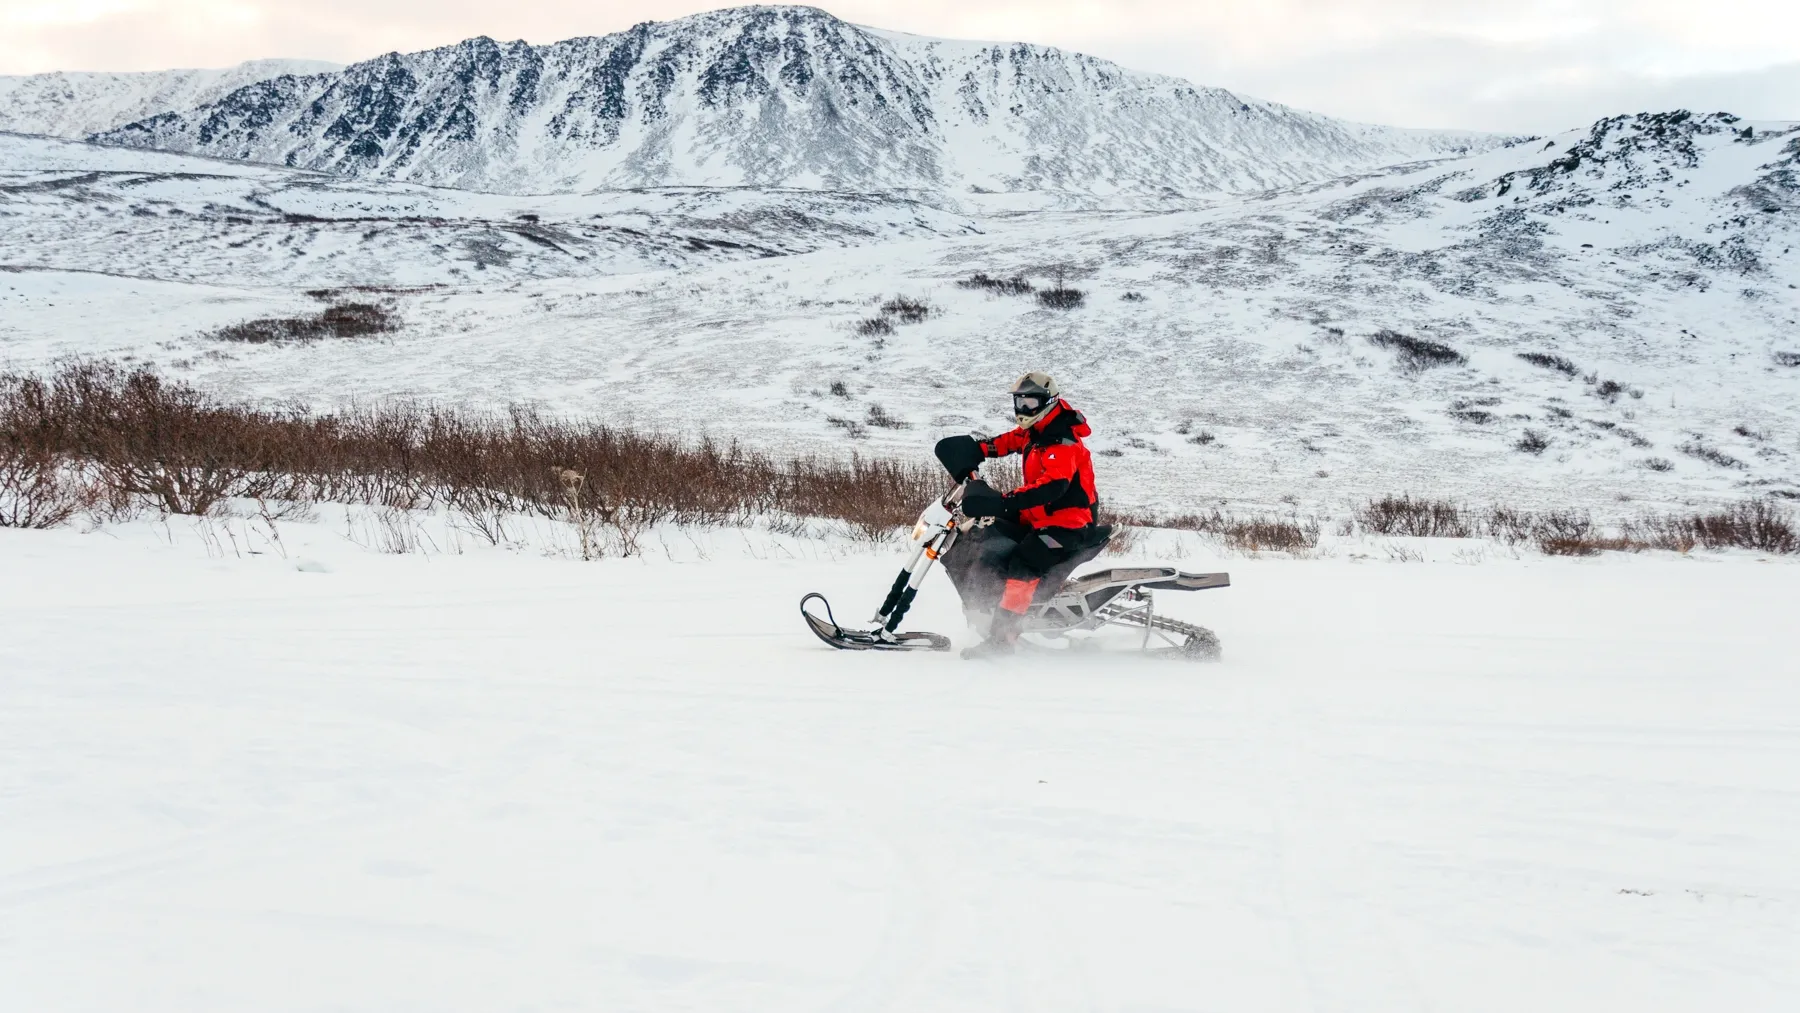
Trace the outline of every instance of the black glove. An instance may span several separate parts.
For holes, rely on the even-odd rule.
[[[1003,514],[1006,508],[1006,496],[991,488],[984,480],[974,479],[965,484],[961,508],[964,515],[971,518],[997,517]]]
[[[984,458],[980,445],[974,438],[965,435],[944,438],[937,443],[935,450],[936,456],[955,480],[961,481],[978,470]]]

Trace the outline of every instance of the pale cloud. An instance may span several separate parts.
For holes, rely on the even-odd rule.
[[[1726,108],[1761,118],[1800,118],[1800,4],[1787,0],[1513,0],[1216,0],[1191,4],[1165,0],[998,0],[848,0],[828,7],[846,20],[925,35],[1048,43],[1334,115],[1407,125],[1550,131],[1613,113],[1679,105]],[[386,51],[428,48],[480,34],[539,42],[620,30],[642,20],[665,20],[722,5],[676,0],[306,0],[0,0],[0,72],[217,66],[275,55],[354,62]]]

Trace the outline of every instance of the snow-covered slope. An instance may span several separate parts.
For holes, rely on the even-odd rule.
[[[0,358],[27,365],[67,353],[136,355],[235,393],[322,401],[397,393],[492,403],[527,400],[676,432],[730,435],[764,447],[922,456],[937,435],[1004,426],[1002,390],[1024,368],[1049,368],[1096,423],[1102,485],[1114,505],[1189,509],[1217,503],[1335,502],[1402,490],[1528,505],[1668,503],[1800,490],[1800,124],[1662,114],[1608,120],[1586,130],[1451,162],[1259,194],[1174,213],[1031,212],[969,221],[916,205],[850,205],[817,217],[872,229],[868,236],[806,248],[780,221],[809,197],[784,191],[697,191],[512,199],[242,166],[265,179],[18,172],[0,194]],[[204,335],[226,319],[317,308],[300,290],[359,281],[442,285],[389,296],[406,327],[388,341],[284,347],[226,346]],[[1073,311],[958,286],[977,271],[1049,285],[1059,272],[1087,296]],[[609,223],[656,234],[624,213],[662,215],[670,237],[641,253],[599,255]],[[714,231],[693,234],[794,255],[689,250],[674,210],[698,205]],[[1444,364],[1412,369],[1400,349],[1371,340],[1385,330],[1443,346]],[[524,214],[557,231],[586,261],[528,238]],[[475,270],[472,249],[494,236],[513,259]],[[930,304],[922,322],[880,310],[896,294]],[[735,201],[758,209],[742,219],[715,210]],[[84,148],[110,160],[131,152]]]
[[[745,7],[542,46],[480,38],[421,53],[386,55],[336,72],[265,80],[194,108],[177,108],[97,135],[101,141],[290,165],[350,175],[517,193],[682,184],[1149,194],[1261,189],[1407,161],[1467,153],[1500,143],[1488,134],[1419,132],[1351,124],[1046,47],[935,41],[864,29],[809,7]]]
[[[191,69],[136,73],[58,72],[19,76],[0,76],[0,130],[76,138],[107,130],[167,111],[211,104],[247,85],[284,75],[318,74],[338,70],[341,65],[321,61],[275,59],[250,61],[225,69]]]
[[[351,179],[283,168],[0,133],[0,220],[20,223],[16,247],[0,239],[0,255],[17,264],[87,270],[165,281],[208,281],[250,286],[411,286],[647,272],[912,238],[978,233],[973,220],[901,196],[808,190],[664,189],[523,197]]]

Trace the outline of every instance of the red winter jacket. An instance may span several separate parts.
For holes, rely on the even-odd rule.
[[[1081,413],[1059,399],[1048,414],[1029,429],[1016,429],[979,444],[984,459],[1023,453],[1023,484],[1004,499],[1008,513],[1016,512],[1020,523],[1033,529],[1052,528],[1080,529],[1092,525],[1098,502],[1090,452],[1081,441],[1092,432]]]

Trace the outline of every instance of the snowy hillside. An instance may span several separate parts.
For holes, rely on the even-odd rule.
[[[1102,486],[1115,505],[1187,509],[1214,503],[1336,503],[1397,491],[1543,504],[1673,503],[1800,490],[1800,125],[1711,116],[1636,116],[1454,162],[1269,192],[1173,213],[1026,213],[971,221],[918,205],[752,190],[509,199],[247,166],[212,175],[38,172],[20,152],[0,189],[0,357],[17,366],[72,353],[135,356],[235,393],[324,401],[398,393],[495,404],[526,400],[675,432],[732,435],[762,447],[920,456],[940,434],[1004,426],[1001,391],[1024,368],[1049,368],[1096,423]],[[305,290],[349,283],[440,285],[386,296],[405,327],[384,341],[250,347],[221,344],[206,333],[235,319],[316,310]],[[1086,300],[1070,311],[962,284],[978,272],[1050,286],[1060,271]],[[924,314],[881,309],[897,295],[928,305]],[[793,209],[833,225],[781,226]],[[133,153],[71,146],[104,161]]]
[[[57,72],[19,76],[0,76],[0,130],[75,138],[112,129],[165,111],[208,105],[248,85],[284,75],[318,74],[341,69],[339,64],[306,60],[255,60],[224,69],[180,70],[134,73]]]
[[[1487,134],[1409,131],[1343,122],[1041,46],[937,41],[864,29],[809,7],[744,7],[543,46],[481,38],[421,53],[390,54],[331,73],[269,79],[195,106],[182,106],[96,135],[102,141],[295,166],[348,175],[517,193],[673,185],[790,186],[864,190],[925,189],[970,192],[1193,194],[1268,188],[1396,163],[1468,153],[1500,142]]]
[[[805,190],[705,189],[672,188],[519,198],[449,189],[364,181],[281,168],[0,134],[0,219],[29,222],[9,260],[38,267],[97,269],[133,277],[260,286],[441,285],[478,279],[490,283],[528,278],[577,277],[657,271],[894,240],[978,233],[974,221],[900,196]]]

